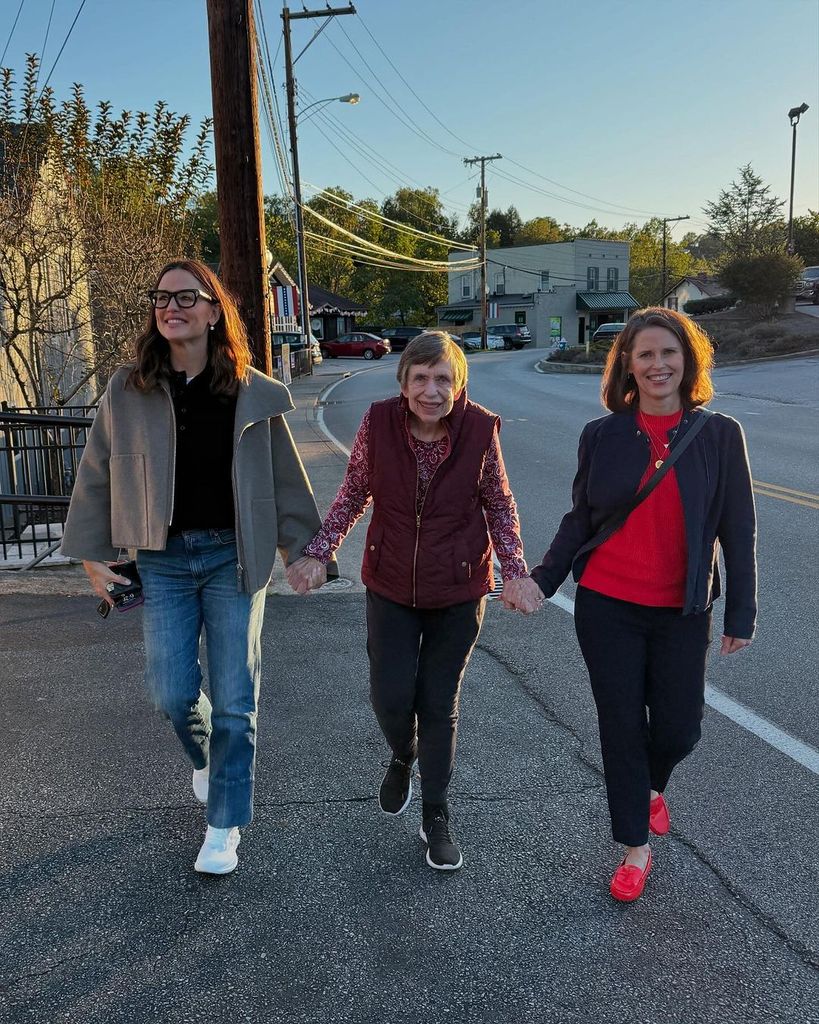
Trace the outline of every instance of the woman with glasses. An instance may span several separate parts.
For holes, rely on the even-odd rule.
[[[283,415],[294,408],[286,387],[252,368],[247,336],[234,301],[210,269],[195,260],[180,260],[165,265],[149,295],[152,308],[146,328],[136,341],[136,361],[115,371],[101,401],[77,475],[61,550],[82,561],[94,591],[110,605],[112,586],[126,581],[113,567],[122,549],[134,549],[144,591],[143,619],[147,682],[158,707],[170,720],[193,766],[193,793],[207,808],[207,832],[194,866],[197,871],[222,875],[236,868],[240,828],[252,820],[256,722],[260,675],[260,640],[266,589],[278,549],[287,564],[297,559],[320,525],[315,500]],[[199,649],[203,625],[206,632],[210,697],[203,693]]]

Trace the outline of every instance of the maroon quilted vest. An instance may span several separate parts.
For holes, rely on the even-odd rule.
[[[371,590],[398,603],[418,608],[440,608],[480,598],[492,589],[493,579],[490,539],[478,492],[485,459],[499,418],[492,413],[467,399],[464,389],[445,421],[449,442],[448,451],[429,484],[420,516],[416,516],[417,461],[409,441],[408,406],[403,396],[374,403],[370,408],[369,445],[369,475],[373,500],[373,514],[367,536],[361,581]]]

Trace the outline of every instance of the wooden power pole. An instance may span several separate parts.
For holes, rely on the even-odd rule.
[[[255,50],[255,29],[252,0],[207,0],[221,257],[220,276],[226,287],[237,297],[248,333],[256,367],[269,375],[272,371],[270,344],[270,324],[260,149],[258,127],[258,101]]]
[[[499,153],[494,155],[469,158],[464,158],[464,164],[469,165],[480,163],[481,169],[480,199],[481,203],[480,244],[481,278],[480,288],[481,304],[481,326],[480,330],[481,340],[481,349],[486,350],[488,346],[487,336],[486,257],[486,228],[487,206],[487,193],[485,185],[485,163],[503,158]]]

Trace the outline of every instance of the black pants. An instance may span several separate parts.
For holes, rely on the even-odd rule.
[[[575,598],[575,626],[597,707],[604,772],[614,840],[630,847],[647,843],[650,789],[663,792],[675,766],[691,752],[700,738],[704,704],[704,680],[707,649],[711,638],[711,612],[683,616],[679,609],[647,607],[607,597],[580,586]]]
[[[485,604],[483,599],[437,609],[418,609],[399,604],[368,590],[367,597],[368,654],[370,663],[371,702],[381,729],[395,757],[409,764],[418,758],[424,802],[444,804],[454,766],[461,682],[470,656],[480,632]]]

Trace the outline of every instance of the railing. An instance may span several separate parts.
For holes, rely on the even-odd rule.
[[[83,414],[90,409],[62,408],[58,414],[47,414],[0,411],[0,559],[6,568],[30,568],[53,552],[59,545],[72,489],[92,418]]]

